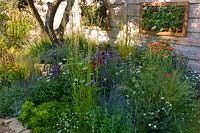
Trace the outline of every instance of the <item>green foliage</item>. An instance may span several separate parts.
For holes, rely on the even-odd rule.
[[[184,7],[171,5],[172,6],[146,6],[142,8],[142,15],[141,13],[142,20],[141,24],[144,30],[146,30],[158,32],[164,32],[162,31],[171,32],[175,32],[173,33],[181,32],[182,30],[183,21],[184,15]]]
[[[184,121],[184,125],[182,127],[181,131],[184,133],[191,133],[189,132],[198,133],[200,130],[199,124],[200,122],[200,110],[199,112],[200,108],[200,104],[199,101],[194,101],[192,104],[188,105],[189,111],[183,115],[185,115],[185,116],[183,120]]]
[[[27,44],[24,51],[20,55],[21,60],[25,61],[27,57],[29,61],[30,60],[33,60],[33,63],[54,64],[61,62],[65,57],[65,60],[68,53],[71,57],[74,54],[79,54],[76,52],[82,52],[80,53],[86,54],[89,50],[91,46],[91,44],[95,44],[82,36],[80,35],[75,35],[71,36],[66,36],[65,39],[65,46],[61,47],[56,47],[56,48],[51,44],[50,40],[45,37],[36,42]]]
[[[67,78],[63,78],[62,76],[58,76],[51,79],[48,77],[43,79],[39,79],[39,81],[35,82],[33,85],[29,87],[30,95],[29,99],[35,103],[35,104],[39,104],[40,103],[54,100],[58,100],[63,96],[68,97],[70,100],[70,93],[71,91],[69,81]]]
[[[81,5],[81,9],[82,11],[81,16],[82,14],[82,24],[86,26],[92,26],[107,27],[109,26],[108,21],[108,17],[107,13],[108,7],[106,5],[98,3],[99,5],[100,6],[94,5],[96,6],[86,5]]]
[[[1,10],[0,17],[0,24],[1,22],[0,31],[2,36],[5,37],[4,42],[5,43],[7,47],[12,47],[14,46],[21,47],[22,44],[24,44],[24,40],[28,37],[28,34],[31,28],[31,24],[33,24],[33,21],[27,11],[22,11],[20,12],[16,7],[14,3],[16,1],[3,2],[2,0],[0,3]]]
[[[74,51],[72,51],[67,55],[65,64],[62,65],[62,69],[61,70],[63,77],[65,77],[68,81],[70,87],[69,88],[71,91],[71,96],[74,110],[77,112],[87,111],[90,107],[95,105],[96,103],[96,87],[94,82],[90,82],[93,80],[94,80],[92,75],[93,75],[90,65],[90,54],[89,50],[87,53],[82,52],[78,53],[77,52],[75,49]]]
[[[3,85],[5,87],[9,87],[11,86],[11,82],[22,81],[27,79],[29,75],[29,71],[26,67],[20,66],[17,64],[16,63],[14,58],[14,54],[9,53],[11,52],[5,52],[4,50],[2,58],[1,56],[0,59],[0,77],[2,81],[0,84],[0,85],[3,89]]]
[[[6,13],[5,10],[6,12],[6,3],[1,1],[0,4],[0,24],[1,24],[0,28],[0,32],[1,34],[6,31],[6,24],[9,19],[9,17]]]
[[[75,112],[67,113],[63,113],[61,118],[59,120],[56,127],[58,130],[58,131],[62,133],[67,132],[71,132],[82,133],[93,132],[98,133],[107,132],[114,133],[121,132],[126,133],[131,132],[131,128],[129,124],[131,120],[129,114],[122,116],[118,114],[110,114],[106,109],[102,109],[97,107],[95,107],[86,112],[77,113]]]
[[[190,104],[193,104],[194,92],[189,86],[186,81],[183,80],[183,74],[179,67],[174,67],[173,56],[173,48],[166,44],[160,43],[149,43],[147,48],[143,47],[138,48],[130,47],[128,50],[124,49],[119,50],[123,58],[116,56],[112,51],[112,54],[115,59],[117,58],[117,62],[113,60],[113,62],[106,60],[107,56],[104,56],[103,61],[107,61],[107,63],[99,66],[98,74],[100,75],[98,83],[100,95],[100,103],[104,105],[107,103],[107,108],[111,110],[115,107],[117,107],[121,110],[119,114],[126,110],[133,115],[134,126],[133,129],[137,132],[179,132],[185,122],[181,119],[186,119],[186,113],[190,113]],[[105,55],[110,54],[108,48],[106,53],[104,50]],[[124,54],[126,50],[128,54]],[[98,56],[101,58],[102,56]]]
[[[1,87],[0,92],[0,117],[3,117],[14,116],[18,115],[21,109],[21,107],[24,101],[27,100],[28,94],[27,90],[25,89],[27,88],[21,87],[22,86],[18,83],[13,85],[11,85],[13,86],[8,88],[4,87]]]
[[[27,101],[27,103],[26,101],[22,107],[22,112],[19,117],[19,121],[20,119],[24,124],[26,126],[29,128],[31,128],[34,132],[38,133],[51,132],[52,130],[51,126],[52,127],[55,125],[62,112],[68,111],[68,110],[67,106],[63,103],[60,103],[56,101],[52,101],[44,103],[43,103],[37,106],[34,105],[34,103]]]
[[[187,107],[186,109],[187,104],[192,102],[192,98],[194,97],[194,93],[193,92],[189,87],[187,83],[182,81],[177,73],[174,73],[170,79],[167,79],[162,73],[162,72],[157,69],[152,70],[152,68],[149,69],[151,70],[147,70],[141,73],[142,77],[141,75],[139,82],[136,80],[134,81],[134,85],[136,89],[133,89],[131,94],[133,94],[133,108],[135,108],[136,124],[136,128],[139,128],[139,132],[140,130],[153,131],[170,131],[168,132],[174,131],[178,131],[175,126],[180,126],[184,123],[181,121],[184,116],[184,113],[189,111]]]
[[[35,45],[27,50],[24,54],[28,57],[37,58],[45,63],[51,63],[50,69],[44,72],[41,77],[27,78],[21,73],[21,77],[29,82],[19,82],[17,86],[13,81],[8,88],[3,86],[0,92],[0,116],[6,116],[15,113],[16,115],[21,111],[19,118],[23,124],[37,133],[50,132],[78,132],[82,133],[87,132],[109,132],[113,133],[122,132],[128,133],[135,132],[147,132],[151,133],[156,132],[190,132],[199,130],[198,125],[199,105],[195,98],[195,94],[183,77],[182,67],[178,67],[176,60],[173,59],[173,48],[168,44],[157,42],[150,43],[146,46],[137,47],[119,46],[117,49],[106,46],[99,45],[98,47],[93,45],[94,43],[78,35],[74,35],[66,38],[66,45],[61,48],[52,47],[48,40],[44,40],[41,44]],[[8,72],[8,77],[16,82],[20,74],[13,58],[8,58],[10,63],[6,68],[16,71],[16,73]],[[23,106],[22,111],[20,106],[27,101]],[[1,65],[0,70],[5,66]],[[1,83],[3,78],[0,78]],[[191,118],[194,119],[191,123]]]
[[[51,63],[51,69],[42,72],[48,74],[44,77],[38,78],[38,80],[32,85],[29,88],[31,96],[30,95],[30,100],[37,104],[55,99],[56,100],[70,100],[67,102],[72,102],[77,104],[81,108],[85,108],[81,110],[83,110],[91,106],[89,104],[94,104],[95,100],[93,102],[93,97],[91,93],[95,93],[95,87],[90,85],[87,87],[84,85],[88,82],[89,84],[91,79],[90,72],[91,74],[90,65],[90,55],[91,47],[88,41],[81,37],[78,36],[74,37],[70,37],[66,38],[66,42],[67,46],[66,47],[49,49],[48,51],[44,52],[47,44],[47,49],[50,43],[46,42],[40,44],[45,46],[39,46],[33,49],[28,53],[34,53],[33,56],[40,56],[42,63]],[[41,50],[41,53],[37,52]],[[86,68],[86,71],[82,70]],[[85,105],[79,105],[84,104]],[[56,70],[56,75],[55,73]]]
[[[16,43],[19,41],[23,39],[28,33],[30,29],[30,21],[28,17],[24,17],[24,14],[22,12],[14,11],[10,17],[12,18],[11,20],[7,21],[7,28],[6,35],[9,39],[10,38],[8,42],[14,45],[18,44]],[[14,41],[12,42],[10,42],[10,41]],[[15,42],[16,44],[14,44]]]
[[[0,4],[0,36],[1,34],[0,41],[0,77],[2,80],[1,84],[0,82],[0,87],[5,88],[7,85],[8,89],[11,85],[11,82],[15,81],[24,80],[28,78],[29,73],[27,67],[20,66],[15,62],[16,52],[24,43],[27,36],[31,27],[31,25],[30,27],[31,21],[30,17],[26,11],[19,12],[19,11],[15,6],[15,2],[17,2],[12,0],[10,1],[1,1]]]
[[[167,46],[168,45],[163,45],[159,43],[150,43],[148,46],[148,51],[147,51],[140,70],[137,73],[137,75],[133,75],[132,79],[132,83],[130,86],[129,93],[135,118],[135,130],[139,132],[175,132],[180,131],[180,128],[184,123],[183,119],[185,118],[185,114],[190,112],[190,108],[188,106],[193,103],[192,100],[194,97],[194,92],[190,88],[186,81],[184,81],[182,77],[182,73],[174,68],[172,60],[173,55],[171,53],[173,49]]]
[[[1,23],[0,30],[1,35],[4,31],[5,33],[6,27],[6,22],[7,22],[9,18],[7,14],[6,16],[6,14],[1,12],[0,15],[0,25]]]
[[[52,45],[50,41],[45,37],[46,38],[43,38],[40,40],[33,43],[30,43],[26,45],[25,52],[24,54],[28,56],[31,56],[32,58],[39,57],[42,55],[48,50],[52,48]]]

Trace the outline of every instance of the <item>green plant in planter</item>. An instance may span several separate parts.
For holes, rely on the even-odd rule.
[[[97,3],[93,5],[82,4],[81,6],[82,14],[81,12],[82,20],[82,24],[86,26],[93,26],[106,27],[110,26],[108,24],[108,8],[106,3]]]
[[[183,21],[184,17],[185,7],[183,6],[167,5],[169,6],[147,6],[149,5],[142,7],[141,18],[142,16],[141,25],[145,31],[146,30],[157,32],[172,32],[177,33],[182,32]]]

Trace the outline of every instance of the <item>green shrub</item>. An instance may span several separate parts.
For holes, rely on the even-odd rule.
[[[56,101],[52,101],[40,104],[41,105],[35,106],[34,103],[28,101],[24,103],[24,104],[22,107],[22,112],[19,117],[19,120],[27,127],[31,129],[35,132],[37,133],[52,132],[52,128],[57,122],[60,117],[62,112],[68,111],[68,107],[63,103],[60,103]]]
[[[63,78],[62,75],[61,76],[57,76],[51,79],[50,78],[50,77],[45,78],[41,79],[38,80],[40,81],[36,81],[32,86],[28,88],[30,92],[30,94],[29,101],[30,99],[33,103],[38,104],[44,102],[55,100],[59,100],[63,97],[61,96],[68,97],[69,100],[71,96],[70,95],[71,90],[70,86],[71,87],[67,78]]]
[[[62,76],[66,78],[69,84],[69,87],[71,94],[70,94],[73,105],[74,110],[77,112],[87,111],[91,106],[95,106],[96,104],[96,87],[95,83],[96,81],[92,78],[94,77],[91,69],[90,62],[88,59],[90,57],[86,56],[83,60],[82,57],[76,54],[74,54],[73,57],[68,55],[66,63],[62,65],[61,74]]]

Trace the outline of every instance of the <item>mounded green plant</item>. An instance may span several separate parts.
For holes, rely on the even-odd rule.
[[[35,106],[35,104],[29,101],[27,101],[23,104],[22,108],[22,112],[19,117],[19,120],[22,121],[25,126],[32,129],[33,131],[37,133],[52,132],[52,128],[57,122],[60,117],[62,112],[68,112],[69,110],[65,103],[61,103],[56,101],[45,102],[37,106]]]
[[[67,78],[63,78],[62,75],[61,76],[57,76],[53,78],[49,77],[48,77],[41,79],[37,79],[40,81],[35,81],[35,83],[28,88],[30,92],[30,95],[29,100],[35,103],[35,104],[39,104],[45,102],[55,100],[60,100],[64,95],[64,97],[68,97],[70,99],[71,86],[68,79]]]

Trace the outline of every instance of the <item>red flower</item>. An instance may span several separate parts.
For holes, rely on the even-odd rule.
[[[174,49],[175,48],[168,46],[170,47],[167,47],[168,52],[169,51],[173,51]]]
[[[98,64],[102,64],[103,63],[103,59],[102,58],[98,58]]]
[[[163,44],[159,42],[158,41],[155,45],[159,47],[163,46]]]
[[[96,63],[95,62],[91,62],[90,64],[92,69],[95,69],[96,67]]]
[[[164,46],[164,44],[160,42],[154,42],[150,43],[146,46],[151,47],[157,46],[158,47]]]
[[[154,54],[158,54],[159,52],[159,50],[158,49],[154,49],[153,52]]]
[[[165,76],[167,78],[171,78],[171,74],[170,73],[166,73]]]
[[[148,47],[151,47],[156,46],[155,43],[150,43],[149,42]]]

